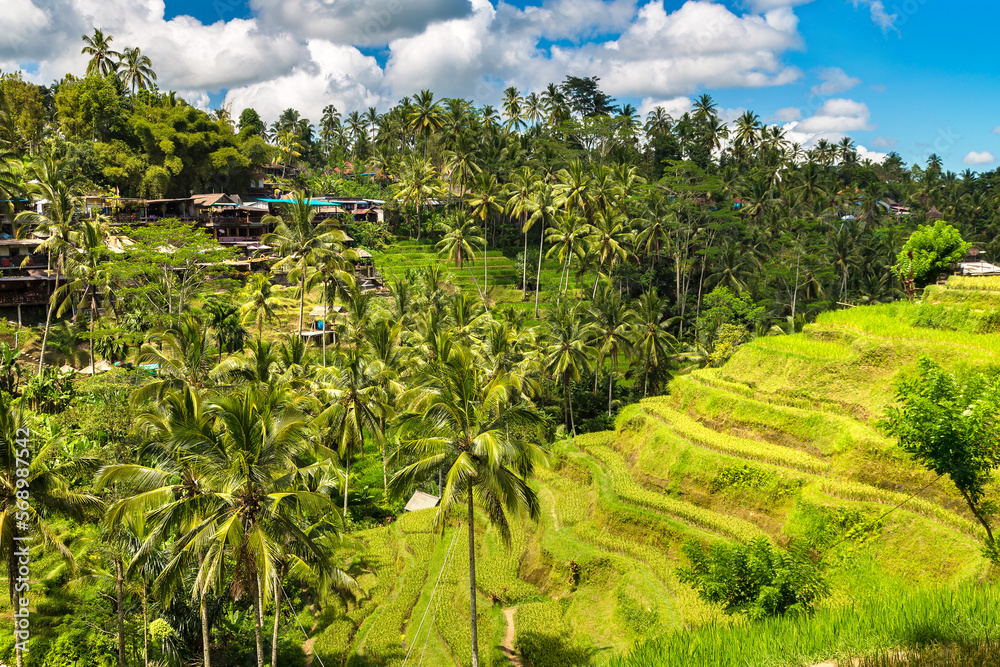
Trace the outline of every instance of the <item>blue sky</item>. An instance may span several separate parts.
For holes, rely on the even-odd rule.
[[[784,126],[790,138],[806,145],[850,135],[874,160],[894,149],[909,163],[922,162],[935,151],[953,171],[994,169],[1000,150],[1000,119],[993,36],[1000,14],[998,3],[976,1],[957,4],[930,0],[509,0],[238,0],[135,2],[131,0],[8,0],[6,12],[23,31],[0,41],[0,69],[24,69],[32,79],[46,84],[68,72],[81,73],[86,61],[79,53],[79,36],[97,26],[114,35],[116,47],[137,45],[152,58],[162,87],[178,90],[188,100],[205,108],[227,103],[235,113],[251,105],[269,119],[290,105],[316,121],[323,106],[332,102],[343,112],[375,106],[383,110],[403,96],[428,86],[439,94],[472,97],[479,103],[495,103],[506,84],[533,91],[568,74],[600,76],[605,90],[645,112],[659,104],[676,116],[702,91],[712,94],[728,119],[750,108],[766,121]]]

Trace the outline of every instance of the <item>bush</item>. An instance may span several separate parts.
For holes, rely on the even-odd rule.
[[[794,613],[812,613],[816,601],[829,593],[829,588],[818,567],[800,552],[784,552],[775,548],[764,538],[757,538],[748,545],[728,545],[717,543],[708,548],[697,542],[687,542],[683,548],[691,563],[691,567],[678,570],[679,581],[690,584],[704,601],[721,606],[726,614],[743,614],[752,620]]]

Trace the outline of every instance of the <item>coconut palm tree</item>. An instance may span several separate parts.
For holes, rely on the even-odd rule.
[[[444,195],[445,189],[436,171],[428,159],[409,154],[403,161],[401,165],[397,183],[392,186],[393,195],[405,205],[415,205],[417,218],[417,241],[419,242],[422,230],[421,207],[430,199]]]
[[[121,55],[118,66],[118,71],[121,81],[131,89],[133,99],[137,90],[144,90],[150,87],[157,78],[150,59],[145,55],[141,54],[139,47],[125,48]]]
[[[583,264],[587,255],[586,237],[589,233],[589,227],[586,223],[585,219],[573,212],[562,210],[557,215],[552,225],[549,229],[547,239],[551,246],[546,256],[557,255],[562,267],[560,277],[559,294],[560,300],[569,285],[569,269],[574,256]],[[562,285],[565,278],[565,287]]]
[[[65,269],[65,258],[71,247],[71,234],[75,226],[75,210],[78,204],[79,175],[66,174],[64,165],[48,158],[32,164],[29,170],[30,181],[27,188],[29,194],[32,198],[47,201],[44,214],[26,210],[19,213],[14,220],[20,225],[28,224],[32,230],[47,236],[37,251],[47,253],[49,257],[49,270],[54,271],[55,279],[52,297],[49,303],[39,358],[39,375],[43,370],[47,343],[60,280],[60,275]]]
[[[567,431],[575,435],[575,425],[572,402],[571,383],[579,380],[583,372],[590,369],[592,359],[598,355],[591,342],[596,332],[593,327],[583,316],[583,312],[579,304],[571,306],[564,302],[547,312],[542,365],[545,373],[562,383],[564,415],[564,425]]]
[[[545,463],[545,456],[536,444],[520,439],[543,423],[535,410],[517,401],[516,382],[507,374],[492,376],[477,364],[474,355],[457,344],[428,379],[427,388],[415,403],[412,411],[401,417],[402,441],[399,453],[416,457],[417,461],[403,468],[389,482],[390,493],[398,497],[405,495],[416,485],[442,468],[447,471],[434,526],[443,531],[446,518],[454,508],[464,505],[468,529],[472,666],[479,667],[475,534],[476,504],[480,506],[505,543],[510,544],[509,514],[526,514],[535,521],[539,515],[539,501],[528,483],[535,467]]]
[[[204,553],[195,582],[198,591],[209,591],[217,587],[225,567],[232,565],[230,590],[237,598],[250,594],[253,603],[257,667],[265,665],[262,627],[264,600],[273,596],[275,586],[279,586],[277,561],[280,554],[288,553],[287,544],[292,543],[322,567],[327,567],[329,557],[317,540],[303,529],[305,515],[320,516],[331,506],[329,495],[307,489],[301,481],[309,476],[309,470],[326,464],[308,463],[315,458],[308,417],[292,409],[283,390],[272,388],[244,387],[210,401],[204,409],[212,420],[212,430],[189,435],[193,459],[204,475],[209,492],[205,494],[201,519],[177,540],[175,561],[186,553]]]
[[[336,450],[345,467],[343,491],[343,517],[347,518],[350,463],[352,455],[363,455],[366,431],[377,445],[383,443],[385,435],[379,418],[378,389],[374,375],[375,370],[366,352],[355,345],[340,351],[337,356],[336,369],[331,382],[322,388],[319,396],[325,407],[315,420],[322,433],[328,434],[331,447]]]
[[[435,101],[433,93],[429,90],[423,90],[414,97],[412,107],[407,117],[408,128],[414,133],[424,134],[424,159],[427,160],[427,149],[429,136],[443,127],[445,120],[444,112],[439,101]]]
[[[488,236],[488,220],[501,213],[503,209],[502,198],[503,191],[494,173],[484,172],[477,175],[473,184],[473,197],[469,203],[473,215],[482,221],[483,236],[484,282],[482,288],[485,303],[485,296],[488,292],[488,260],[487,256]]]
[[[480,229],[467,211],[459,210],[454,214],[450,220],[439,223],[437,228],[445,235],[437,245],[439,249],[439,256],[445,256],[461,270],[465,263],[474,264],[476,249],[486,243],[481,235]]]
[[[65,309],[74,304],[82,308],[89,298],[90,314],[89,322],[90,332],[89,356],[92,375],[96,374],[94,348],[94,324],[98,317],[97,298],[99,292],[106,296],[110,291],[110,282],[107,276],[107,265],[104,261],[109,252],[107,248],[108,232],[100,220],[89,219],[82,222],[78,230],[71,232],[71,239],[76,245],[66,251],[66,269],[67,281],[53,297],[57,299],[62,297],[62,304],[56,314],[61,317]]]
[[[595,333],[595,343],[598,353],[598,358],[595,370],[595,391],[600,369],[604,367],[605,361],[610,360],[608,396],[608,417],[612,416],[612,402],[614,382],[618,367],[620,352],[630,353],[632,346],[632,333],[633,313],[632,308],[623,302],[620,292],[607,283],[602,283],[603,289],[598,290],[591,306],[590,312]]]
[[[673,351],[677,345],[677,341],[669,332],[670,319],[668,315],[668,304],[654,289],[641,295],[634,304],[635,321],[633,330],[634,334],[632,346],[635,351],[637,363],[642,367],[643,381],[643,397],[648,396],[650,371],[659,369],[667,364]]]
[[[273,283],[270,274],[255,274],[250,276],[239,295],[240,304],[239,308],[242,324],[255,323],[259,340],[262,336],[263,323],[273,321],[276,316],[276,309],[287,301],[279,292],[280,288]]]
[[[289,279],[299,281],[299,335],[303,332],[304,307],[309,269],[330,253],[342,255],[347,236],[331,218],[314,225],[316,211],[307,192],[299,191],[288,204],[282,204],[282,216],[264,216],[263,225],[275,225],[274,231],[263,236],[262,243],[272,245],[282,258],[272,267],[276,272],[290,266]]]
[[[554,188],[549,183],[542,183],[534,194],[533,201],[531,205],[531,214],[524,227],[529,230],[535,223],[541,223],[538,260],[537,267],[534,316],[537,320],[539,314],[539,307],[540,281],[543,259],[544,241],[550,227],[553,223],[558,212],[557,199]]]
[[[507,214],[520,219],[520,225],[524,239],[522,287],[522,298],[526,298],[527,285],[526,281],[527,261],[527,233],[534,223],[529,224],[529,214],[533,212],[535,204],[535,193],[541,183],[541,177],[529,167],[526,166],[515,172],[507,189],[508,197],[504,209]]]
[[[507,118],[504,127],[509,131],[518,132],[525,126],[522,110],[523,99],[516,87],[511,86],[504,91],[503,106],[504,113]]]
[[[628,229],[625,215],[613,209],[605,209],[596,213],[587,240],[590,252],[594,255],[598,268],[595,277],[592,298],[596,298],[598,282],[603,269],[605,277],[611,278],[616,263],[625,261],[631,252],[634,241],[634,236]]]
[[[116,72],[121,58],[121,54],[113,50],[110,45],[113,40],[113,36],[104,34],[101,29],[95,27],[93,36],[83,35],[82,39],[85,45],[80,53],[91,56],[86,72],[88,76],[96,75],[103,76]]]

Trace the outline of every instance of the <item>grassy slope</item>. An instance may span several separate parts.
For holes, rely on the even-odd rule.
[[[478,525],[480,638],[487,664],[506,664],[497,650],[505,629],[500,609],[516,605],[517,644],[534,665],[602,664],[650,634],[733,622],[702,604],[676,577],[682,542],[689,538],[743,540],[762,534],[781,544],[810,532],[818,507],[860,511],[864,517],[877,518],[933,480],[872,427],[883,406],[893,400],[892,382],[913,369],[917,356],[928,353],[946,365],[975,366],[997,362],[1000,343],[990,336],[911,327],[905,323],[920,305],[896,304],[827,314],[800,335],[759,339],[743,348],[724,368],[699,371],[674,381],[671,394],[623,410],[616,432],[583,436],[554,445],[552,469],[540,473],[537,485],[543,512],[538,524],[523,523],[509,552],[486,525]],[[429,511],[365,535],[371,559],[392,565],[367,575],[377,604],[361,603],[368,613],[347,647],[348,664],[368,664],[360,655],[379,656],[369,664],[400,664],[404,647],[414,645],[436,664],[469,664],[466,531],[460,527],[454,555],[437,596],[441,608],[416,632],[454,535],[452,526],[439,538],[426,533]],[[990,572],[977,543],[978,530],[944,479],[884,518],[879,529],[843,543],[826,556],[834,593],[824,604],[832,612],[882,590],[915,590],[982,580]],[[744,490],[712,491],[712,482],[719,468],[746,464],[767,472],[792,492],[775,496]],[[831,657],[839,647],[820,639],[801,660]],[[394,644],[395,654],[373,653],[373,636]]]

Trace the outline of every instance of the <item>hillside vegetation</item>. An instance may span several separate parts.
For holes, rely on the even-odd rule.
[[[528,665],[667,664],[652,658],[685,655],[686,664],[801,664],[923,642],[984,636],[1000,629],[997,593],[988,561],[981,556],[978,530],[948,481],[919,468],[872,424],[893,399],[893,382],[913,370],[920,354],[957,369],[995,365],[1000,341],[981,331],[977,317],[956,319],[947,305],[989,292],[990,282],[957,281],[927,294],[927,303],[879,305],[826,313],[799,335],[762,337],[746,345],[722,368],[698,370],[674,379],[668,396],[648,399],[621,412],[614,432],[589,434],[555,443],[550,469],[539,474],[538,489],[543,511],[540,523],[521,522],[508,552],[494,533],[480,524],[480,637],[493,665],[509,664],[500,649],[507,626],[502,610],[514,608],[515,645]],[[433,509],[408,515],[395,524],[356,535],[367,549],[352,565],[369,597],[311,618],[318,635],[312,648],[328,664],[399,665],[407,658],[432,664],[468,664],[467,545],[464,526],[454,523],[437,536],[430,528]],[[804,541],[825,564],[834,591],[811,619],[778,619],[758,628],[724,616],[702,603],[675,575],[684,560],[679,548],[686,539],[747,541],[763,534],[778,545]],[[620,657],[651,635],[665,638],[637,650],[631,662]]]

